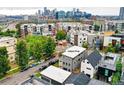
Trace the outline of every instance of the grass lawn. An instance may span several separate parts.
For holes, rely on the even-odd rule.
[[[32,63],[37,63],[33,60],[31,60],[30,62],[29,60],[29,65],[34,64]]]
[[[14,68],[8,71],[6,75],[4,77],[0,77],[0,80],[6,79],[7,78],[14,74],[19,72],[20,71],[19,67],[15,67],[17,68]]]
[[[41,76],[40,72],[36,72],[35,75],[35,76],[39,78]]]
[[[52,66],[59,67],[59,62],[57,62]]]
[[[6,73],[8,74],[6,75],[11,75],[16,73],[20,71],[19,67],[15,67],[17,68],[12,69]]]

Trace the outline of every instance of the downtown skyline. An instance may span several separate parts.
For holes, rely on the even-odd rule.
[[[52,7],[48,7],[48,9],[52,10],[56,8],[59,12],[61,10],[68,11],[72,11],[73,9],[74,8],[78,8],[81,10],[79,11],[90,13],[93,15],[100,15],[105,16],[103,15],[108,16],[118,16],[119,15],[120,7]],[[40,10],[43,12],[43,7],[0,7],[0,15],[32,15],[36,14],[37,11]]]

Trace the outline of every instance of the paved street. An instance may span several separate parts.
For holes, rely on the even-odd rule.
[[[7,25],[4,26],[3,32],[7,31],[7,29],[13,30],[17,29],[15,27],[17,23],[18,25],[18,22],[8,22]]]
[[[55,58],[52,59],[41,64],[35,67],[31,68],[26,71],[18,73],[7,79],[0,81],[0,85],[16,85],[24,81],[29,78],[30,75],[34,74],[34,72],[38,70],[41,66],[46,65],[51,61],[53,61],[57,59]]]

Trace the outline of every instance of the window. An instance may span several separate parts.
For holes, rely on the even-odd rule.
[[[70,66],[70,62],[68,65]]]
[[[86,68],[89,70],[91,70],[91,68]]]
[[[90,74],[85,74],[89,77],[90,77]]]
[[[89,62],[86,63],[89,64]]]
[[[8,44],[9,44],[9,42],[5,42]]]
[[[86,40],[86,38],[83,39]]]
[[[67,63],[66,64],[67,66]]]
[[[65,62],[62,63],[65,64]]]
[[[67,68],[62,68],[65,70],[67,70]]]
[[[80,61],[80,58],[77,60]]]
[[[12,61],[13,57],[13,56],[11,56],[10,58]]]

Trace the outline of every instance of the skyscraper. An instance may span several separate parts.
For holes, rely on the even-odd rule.
[[[41,10],[38,10],[38,15],[41,15]]]
[[[119,16],[120,20],[124,20],[124,7],[122,7],[120,8],[120,12]]]

